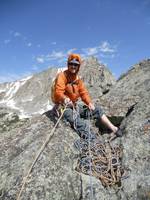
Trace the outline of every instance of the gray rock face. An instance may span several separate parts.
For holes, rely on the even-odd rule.
[[[123,147],[124,151],[123,162],[124,166],[128,169],[129,178],[123,181],[123,187],[125,192],[126,190],[126,196],[130,199],[136,200],[139,199],[150,199],[150,106],[149,101],[150,97],[150,93],[147,93],[134,108],[132,112],[129,115],[129,116],[124,119],[121,125],[124,130],[124,135],[122,139],[121,140]]]
[[[105,199],[110,199],[110,196],[114,196],[114,200],[117,197],[113,190],[110,190],[109,193],[105,190],[98,179],[91,177],[91,182],[89,176],[77,173],[75,169],[79,156],[79,152],[74,147],[74,142],[78,137],[74,131],[63,123],[61,123],[35,165],[25,187],[21,196],[21,199],[53,200],[60,199],[64,200],[77,199],[91,199],[91,187],[90,182],[92,183],[92,187],[94,198],[98,200],[102,197]],[[0,137],[0,176],[1,180],[0,185],[0,191],[1,199],[5,200],[16,199],[18,193],[21,187],[22,180],[26,175],[35,157],[54,125],[46,116],[36,116],[26,121],[19,127],[15,127],[9,131],[4,131],[2,137]]]
[[[120,112],[114,109],[112,104],[112,112],[111,116],[124,116],[120,126],[123,132],[123,137],[115,139],[112,143],[115,147],[116,144],[123,146],[123,158],[122,163],[126,170],[126,174],[122,180],[122,189],[111,188],[105,189],[98,179],[79,173],[75,170],[77,161],[80,156],[79,152],[74,148],[74,143],[78,136],[69,126],[62,122],[60,124],[36,163],[28,179],[21,196],[21,200],[25,200],[29,199],[36,200],[91,200],[91,198],[95,200],[129,200],[150,200],[150,105],[149,101],[150,97],[149,86],[149,59],[138,64],[119,80],[114,87],[101,99],[114,98],[118,102],[118,106],[122,104],[121,100],[125,103],[125,98],[126,90],[130,88],[130,97],[135,97],[134,101],[128,101],[127,108],[123,108]],[[54,126],[53,117],[47,114],[41,115],[37,115],[25,120],[20,120],[15,109],[9,109],[4,107],[0,109],[0,195],[0,199],[5,200],[15,200],[21,187],[22,181],[26,174],[39,150]],[[139,84],[137,87],[134,79],[136,77]],[[7,84],[1,85],[1,90],[4,89]],[[20,95],[19,90],[14,94]],[[128,81],[130,86],[126,85]],[[105,107],[108,108],[106,103]],[[115,93],[115,87],[117,93]]]
[[[50,90],[52,82],[56,75],[61,69],[51,68],[50,69],[34,75],[30,77],[10,83],[0,84],[0,106],[7,107],[15,109],[21,118],[28,117],[35,115],[39,113],[41,114],[52,108],[52,103],[50,97],[51,90]],[[83,78],[87,84],[88,89],[89,88],[90,92],[93,97],[97,97],[102,95],[104,91],[109,90],[109,89],[115,81],[112,75],[104,65],[100,65],[94,58],[89,58],[91,59],[85,60],[84,66],[81,67],[81,77],[83,73]]]
[[[16,115],[18,114],[14,112],[16,111],[8,108],[0,108],[0,132],[3,133],[3,132],[11,130],[17,127],[23,126],[21,125],[28,119],[22,119],[20,120],[18,115]]]
[[[144,97],[146,93],[150,93],[150,59],[142,61],[138,64],[134,65],[126,74],[122,75],[115,85],[112,87],[110,92],[102,97],[100,100],[100,104],[103,105],[106,111],[107,115],[124,116],[126,115],[130,108],[138,102]]]
[[[56,199],[79,199],[81,194],[81,184],[80,175],[76,173],[74,169],[75,159],[77,157],[76,153],[73,148],[73,142],[76,135],[71,132],[69,127],[64,130],[63,125],[57,129],[55,135],[51,139],[38,161],[35,165],[33,172],[29,178],[23,193],[20,199],[37,199],[41,200]],[[17,193],[18,193],[24,176],[26,176],[28,170],[37,153],[41,147],[49,133],[50,133],[53,126],[53,123],[45,116],[38,116],[31,119],[26,122],[19,128],[15,128],[9,131],[6,131],[0,139],[0,175],[1,179],[0,186],[0,191],[1,199],[5,200],[12,199],[16,199]]]
[[[100,97],[104,94],[108,92],[112,86],[113,85],[117,82],[116,81],[114,77],[107,67],[102,64],[99,63],[96,58],[92,57],[88,58],[90,59],[85,60],[85,61],[81,67],[81,76],[92,97],[92,98],[96,99]]]

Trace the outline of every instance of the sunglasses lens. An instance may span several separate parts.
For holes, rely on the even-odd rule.
[[[73,63],[69,63],[70,66],[78,67],[79,65],[80,64]]]

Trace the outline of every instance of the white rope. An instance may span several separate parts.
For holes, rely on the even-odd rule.
[[[73,107],[73,124],[74,122],[73,126],[76,131],[78,131],[77,128],[77,117],[79,113],[77,109],[78,108],[75,108],[74,104]],[[76,106],[77,106],[77,105],[76,104]]]
[[[47,137],[45,141],[38,152],[28,171],[26,176],[24,177],[22,182],[22,186],[20,190],[16,200],[20,200],[21,195],[26,184],[28,178],[33,168],[39,157],[48,143],[50,139],[51,139],[54,134],[54,132],[63,115],[65,110],[66,110],[67,105],[66,105],[60,116],[57,121],[55,125],[48,136]]]
[[[88,147],[90,162],[90,167],[89,165],[90,169],[90,200],[93,200],[94,199],[93,194],[93,190],[92,175],[92,161],[91,146],[91,140],[90,142],[91,137],[90,122],[90,114],[89,112],[88,119]]]

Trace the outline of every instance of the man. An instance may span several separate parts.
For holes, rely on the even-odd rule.
[[[116,136],[119,130],[117,127],[112,124],[106,116],[103,111],[100,107],[95,107],[95,106],[92,102],[91,98],[82,80],[78,77],[78,73],[80,68],[81,62],[81,58],[79,54],[72,54],[68,56],[68,61],[67,63],[68,69],[63,72],[59,73],[55,81],[55,85],[53,93],[53,101],[57,106],[58,108],[58,105],[67,105],[67,109],[64,112],[63,116],[65,120],[69,122],[71,126],[75,129],[81,138],[86,138],[90,137],[95,138],[95,134],[88,128],[87,124],[83,118],[87,118],[92,116],[93,118],[101,121],[105,126],[111,130],[113,135]],[[85,104],[84,106],[79,104],[79,108],[74,113],[79,97]]]

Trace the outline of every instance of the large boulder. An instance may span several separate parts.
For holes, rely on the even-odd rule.
[[[34,166],[33,169],[28,178],[22,193],[19,199],[46,200],[56,200],[85,199],[83,200],[91,199],[91,195],[94,195],[94,198],[98,200],[101,196],[105,199],[109,199],[113,195],[115,199],[117,197],[113,190],[107,191],[102,185],[100,181],[94,177],[82,174],[76,171],[77,161],[80,157],[80,153],[74,146],[74,142],[78,139],[78,135],[67,125],[63,122],[61,122],[54,133],[50,140]],[[54,125],[52,116],[47,113],[45,115],[32,117],[33,118],[27,120],[20,126],[8,131],[6,130],[0,138],[0,180],[1,178],[0,187],[0,195],[2,200],[16,199],[22,186],[23,181],[27,174],[29,169],[41,147],[44,143],[51,132]]]
[[[73,143],[75,136],[75,134],[71,132],[69,127],[64,130],[63,123],[57,130],[44,150],[34,167],[21,196],[21,199],[37,199],[42,200],[51,199],[80,199],[81,191],[81,184],[80,175],[76,173],[74,169],[77,153],[73,148]],[[24,177],[26,176],[27,172],[39,150],[54,126],[53,122],[48,119],[45,115],[41,116],[37,116],[27,121],[19,128],[15,128],[9,131],[5,131],[0,138],[0,180],[1,178],[0,187],[0,195],[2,200],[16,199],[22,183]]]
[[[109,70],[104,64],[100,63],[99,63],[97,59],[93,57],[89,57],[89,58],[85,60],[81,66],[80,73],[83,80],[90,93],[91,97],[95,100],[107,93],[110,89],[116,82],[115,78]]]
[[[104,108],[108,116],[120,116],[124,117],[127,113],[131,111],[135,104],[139,102],[146,94],[146,93],[150,93],[150,59],[146,59],[148,60],[144,60],[139,63],[135,65],[126,73],[121,76],[116,83],[107,94],[102,97],[99,101],[100,103]]]
[[[147,93],[139,102],[134,108],[132,112],[124,119],[121,125],[122,128],[124,132],[124,136],[121,140],[123,147],[123,164],[127,170],[128,172],[129,177],[122,182],[123,184],[123,191],[125,192],[125,196],[129,199],[135,200],[150,199],[150,105],[149,101],[150,97],[150,93]],[[124,194],[122,192],[122,200]]]

